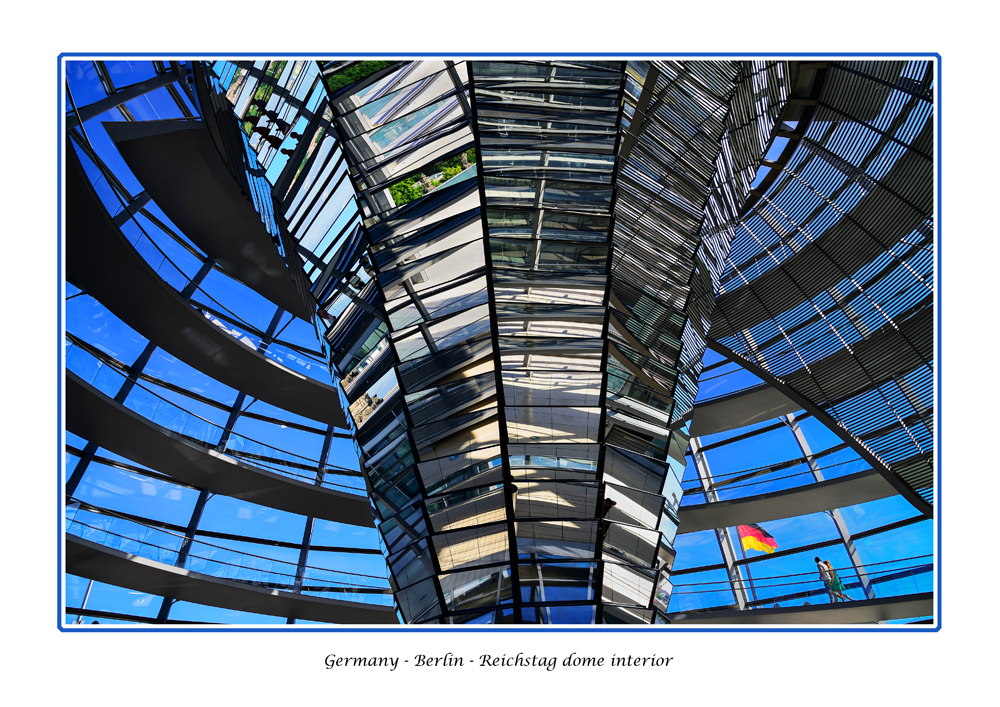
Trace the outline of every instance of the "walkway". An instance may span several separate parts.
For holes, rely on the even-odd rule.
[[[311,321],[312,314],[297,292],[287,266],[250,200],[242,194],[239,185],[230,172],[204,123],[199,120],[156,120],[150,121],[104,123],[104,127],[132,172],[155,203],[179,229],[224,270],[285,310],[306,321]]]
[[[691,533],[709,529],[733,527],[743,524],[755,523],[803,515],[855,505],[896,495],[897,491],[878,471],[870,469],[865,471],[785,490],[749,496],[745,498],[683,506],[679,510],[679,534]]]
[[[728,431],[799,411],[802,407],[768,384],[694,404],[690,433],[690,437],[700,437]]]
[[[318,486],[307,479],[300,480],[268,471],[239,461],[231,456],[196,442],[151,421],[112,399],[67,370],[66,375],[66,422],[68,430],[113,452],[193,486],[288,512],[359,526],[374,527],[369,502],[365,495],[357,495]],[[280,458],[274,466],[280,466]]]
[[[66,533],[66,569],[69,573],[89,579],[152,594],[171,597],[177,600],[247,612],[329,623],[348,624],[398,624],[394,608],[301,594],[263,587],[192,571],[104,546]],[[370,590],[387,594],[391,590]]]
[[[336,388],[286,368],[246,345],[210,321],[188,304],[156,274],[130,244],[110,218],[83,172],[71,147],[67,146],[67,278],[99,300],[128,325],[181,360],[224,384],[296,414],[343,428],[348,427]]]

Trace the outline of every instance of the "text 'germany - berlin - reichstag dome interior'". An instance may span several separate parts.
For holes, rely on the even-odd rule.
[[[372,60],[124,60],[64,56],[61,81],[64,254],[64,469],[61,626],[77,626],[608,624],[753,627],[935,624],[934,397],[935,61],[931,58],[620,59]]]

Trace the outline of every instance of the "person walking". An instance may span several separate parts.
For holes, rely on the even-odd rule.
[[[836,602],[833,591],[831,589],[832,578],[829,567],[817,556],[813,558],[817,565],[820,575],[822,581],[830,599],[830,603],[834,603]]]
[[[838,598],[846,602],[846,601],[853,600],[843,592],[845,592],[845,588],[839,576],[828,560],[825,560],[825,564],[831,576],[831,582],[828,589],[832,596]]]

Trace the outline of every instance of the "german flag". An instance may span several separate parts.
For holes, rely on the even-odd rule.
[[[774,552],[778,545],[775,539],[766,531],[756,524],[738,526],[738,532],[744,550],[753,549],[769,554]]]

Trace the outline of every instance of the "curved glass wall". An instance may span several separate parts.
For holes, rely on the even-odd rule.
[[[267,586],[298,595],[325,597],[392,607],[377,531],[270,507],[266,495],[256,503],[183,482],[69,431],[67,435],[67,533],[109,549],[135,554],[163,564],[254,586]],[[178,63],[67,61],[67,89],[75,109],[68,114],[69,143],[103,206],[131,248],[174,293],[223,332],[278,365],[276,372],[332,384],[327,346],[313,322],[297,318],[228,273],[180,230],[144,191],[109,138],[103,123],[198,117],[201,105],[191,84],[192,66]],[[66,368],[84,386],[166,433],[173,434],[209,454],[302,484],[347,494],[365,503],[366,490],[349,431],[269,404],[217,380],[169,353],[170,341],[149,341],[116,316],[113,309],[68,281],[66,297]],[[75,575],[70,564],[66,580],[66,622],[221,623],[295,623],[285,616],[247,613],[148,593]],[[114,106],[117,92],[139,93],[139,97]],[[346,592],[350,587],[367,587],[366,593]]]

